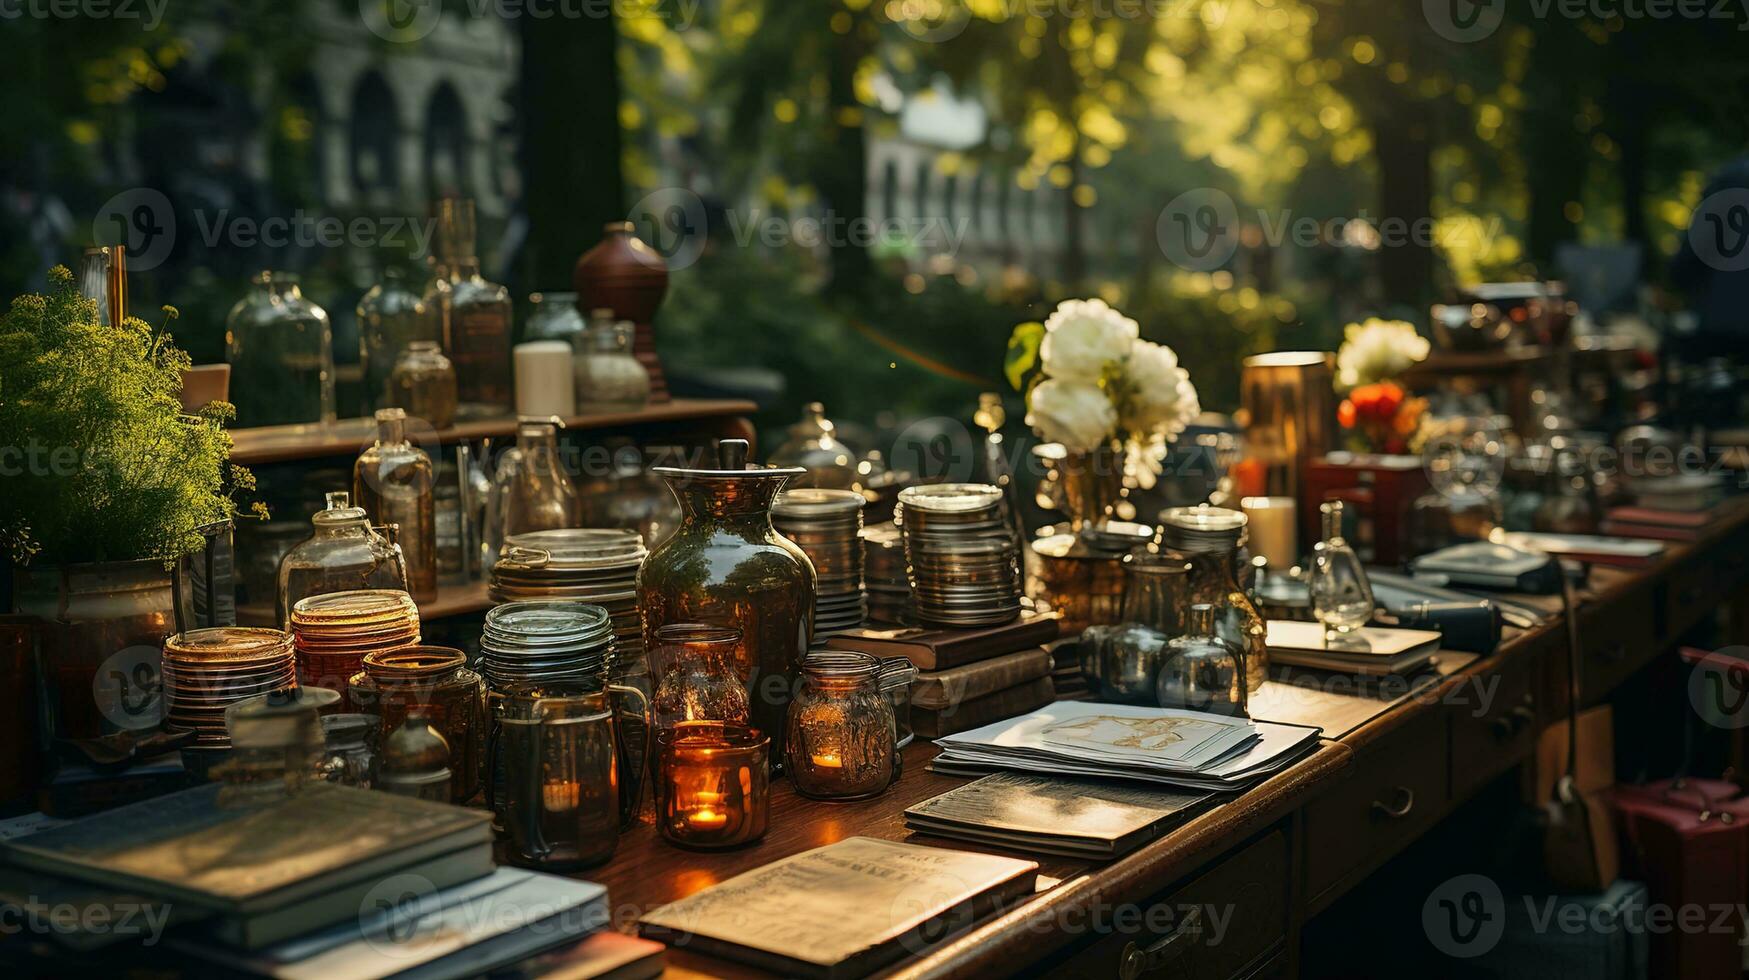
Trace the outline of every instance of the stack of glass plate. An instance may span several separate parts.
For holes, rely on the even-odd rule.
[[[906,488],[899,496],[906,557],[917,617],[925,625],[950,628],[992,626],[1014,621],[1021,613],[1021,582],[1018,553],[1011,529],[1002,518],[1002,491],[997,487],[978,484],[944,484]]]
[[[312,596],[298,601],[291,610],[291,627],[295,649],[300,684],[334,689],[344,697],[351,677],[362,670],[365,654],[416,644],[421,641],[421,627],[417,605],[408,593],[398,590],[357,590]]]
[[[162,654],[162,677],[168,728],[196,731],[195,749],[227,750],[231,744],[225,721],[225,710],[233,704],[296,685],[292,638],[283,631],[263,628],[217,627],[175,634],[165,641]]]
[[[626,529],[573,529],[538,530],[507,536],[503,553],[492,569],[488,595],[497,603],[565,600],[585,602],[603,608],[611,618],[620,663],[624,671],[641,674],[644,661],[640,620],[635,591],[636,574],[647,552],[637,531]]]
[[[863,543],[865,592],[867,599],[867,618],[870,623],[899,626],[916,626],[916,620],[903,546],[902,530],[895,524],[887,523],[865,528],[860,535]]]
[[[573,601],[517,601],[498,605],[487,613],[481,643],[479,670],[494,691],[508,693],[533,687],[572,686],[601,689],[615,665],[615,638],[609,614],[602,607]]]
[[[863,550],[858,537],[861,527],[861,512],[867,500],[859,493],[847,490],[819,489],[797,489],[780,494],[771,509],[774,527],[807,554],[816,572],[814,640],[862,626],[868,606],[863,589]]]

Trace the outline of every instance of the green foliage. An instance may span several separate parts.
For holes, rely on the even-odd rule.
[[[7,488],[0,496],[0,547],[11,561],[65,563],[153,558],[169,561],[200,546],[199,526],[235,516],[232,492],[254,489],[249,471],[229,465],[230,439],[224,428],[232,406],[217,402],[195,418],[181,413],[181,371],[189,365],[189,357],[140,319],[129,317],[119,326],[101,325],[94,302],[81,296],[65,266],[49,273],[50,291],[18,297],[0,323],[0,430],[7,442],[0,449],[0,470]]]
[[[1017,326],[1011,335],[1008,344],[1004,366],[1004,373],[1011,386],[1017,391],[1022,390],[1026,375],[1037,365],[1039,353],[1045,333],[1044,324],[1037,322],[1027,322]]]

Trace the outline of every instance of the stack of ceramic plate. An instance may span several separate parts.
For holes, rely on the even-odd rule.
[[[489,595],[495,603],[563,600],[580,601],[603,608],[611,618],[620,662],[629,669],[643,663],[643,644],[635,588],[636,574],[647,552],[637,531],[622,529],[585,529],[579,528],[528,532],[507,537],[502,556],[493,567],[489,587]]]
[[[296,685],[294,653],[291,636],[280,630],[260,628],[217,627],[176,634],[165,640],[162,656],[162,677],[168,727],[196,731],[196,749],[225,749],[231,746],[225,722],[225,710],[233,704]]]
[[[1018,552],[1011,529],[1002,519],[1002,491],[997,487],[978,484],[942,484],[907,488],[899,496],[906,557],[917,617],[925,625],[941,627],[977,627],[1004,624],[1018,617],[1021,610],[1021,583]]]
[[[378,650],[388,650],[420,643],[421,631],[418,609],[410,594],[399,590],[361,590],[322,594],[299,600],[291,610],[291,624],[300,684],[329,688],[345,696],[350,678],[362,670],[365,655]]]
[[[902,531],[896,524],[888,523],[865,528],[861,535],[864,553],[864,578],[867,601],[867,620],[884,625],[915,626],[916,620],[903,546]]]
[[[615,629],[605,608],[573,601],[519,601],[500,604],[487,613],[482,637],[479,670],[493,690],[506,693],[525,688],[580,685],[595,688],[605,683],[614,666]]]
[[[811,488],[790,491],[779,495],[772,508],[773,524],[782,535],[800,547],[809,556],[816,573],[815,614],[814,639],[861,627],[868,609],[863,588],[863,550],[858,538],[865,498],[855,491]]]

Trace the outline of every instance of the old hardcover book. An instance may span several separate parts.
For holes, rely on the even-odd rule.
[[[1366,627],[1341,638],[1328,637],[1322,624],[1271,619],[1267,625],[1267,644],[1271,663],[1367,676],[1406,675],[1425,669],[1441,648],[1442,634],[1436,631]]]
[[[221,808],[217,802],[220,785],[208,785],[109,811],[0,844],[0,852],[7,864],[212,912],[215,937],[233,945],[254,949],[358,915],[360,904],[387,876],[414,872],[439,889],[487,874],[492,870],[490,813],[323,783],[274,803],[243,809]]]
[[[832,637],[826,642],[829,648],[868,652],[880,657],[905,656],[921,671],[942,670],[1049,643],[1058,636],[1058,621],[1055,617],[1024,613],[1020,619],[1000,626],[972,629],[905,628],[852,630]]]
[[[920,672],[911,686],[911,702],[914,706],[938,710],[1015,687],[1051,674],[1051,658],[1044,648],[1037,647],[943,670]]]
[[[1019,686],[938,710],[912,707],[912,725],[918,735],[927,738],[936,738],[968,730],[1031,711],[1050,703],[1056,698],[1052,679],[1046,676]]]
[[[1114,858],[1162,835],[1192,815],[1213,793],[1137,786],[1102,780],[1071,779],[1033,774],[997,772],[906,809],[906,825],[920,832],[1042,853],[1105,859]]]
[[[1001,907],[1033,892],[1038,865],[1032,861],[855,836],[764,865],[646,914],[639,921],[643,936],[782,974],[831,979],[864,976],[906,956],[916,954]]]

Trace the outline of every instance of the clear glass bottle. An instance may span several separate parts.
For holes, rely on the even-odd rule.
[[[318,595],[359,590],[406,590],[407,570],[401,549],[373,529],[364,508],[353,506],[348,492],[333,492],[326,495],[327,508],[312,517],[313,535],[290,550],[279,564],[277,590],[278,621],[282,629],[290,627],[290,610],[299,600]]]
[[[511,358],[513,311],[509,292],[504,286],[486,281],[481,275],[476,249],[476,221],[474,201],[463,198],[446,198],[438,202],[438,237],[441,259],[437,264],[448,272],[448,287],[436,289],[443,305],[442,319],[445,350],[457,372],[459,411],[463,417],[500,417],[512,409],[512,363]]]
[[[541,340],[561,340],[576,346],[577,338],[585,330],[585,321],[576,307],[578,295],[574,292],[536,292],[529,295],[531,310],[530,316],[523,329],[522,342]]]
[[[284,424],[333,422],[336,416],[335,374],[330,319],[323,309],[302,296],[296,275],[265,270],[252,278],[250,292],[231,309],[226,321],[226,353],[233,372],[229,393],[237,411],[238,427]]]
[[[435,505],[434,496],[435,470],[429,455],[408,441],[405,433],[406,411],[389,407],[377,412],[377,441],[356,459],[353,470],[353,495],[359,506],[378,524],[398,526],[397,539],[404,554],[407,573],[407,589],[416,600],[427,601],[436,598],[437,584]]]
[[[356,308],[360,346],[360,359],[364,372],[367,404],[370,410],[396,405],[413,410],[403,402],[398,402],[390,386],[391,377],[401,356],[416,341],[429,341],[436,348],[437,335],[429,332],[430,324],[421,297],[409,289],[399,269],[385,269],[378,282],[361,297]]]
[[[589,323],[577,340],[575,388],[579,412],[623,411],[640,408],[649,402],[651,387],[648,370],[632,355],[631,346],[634,326],[630,321],[615,321],[611,309],[593,310]]]
[[[1123,558],[1124,590],[1120,624],[1090,626],[1082,632],[1079,647],[1081,669],[1091,691],[1103,701],[1150,705],[1155,703],[1156,679],[1169,654],[1168,642],[1182,631],[1189,583],[1189,566],[1182,558],[1134,553]]]
[[[1323,540],[1314,546],[1309,576],[1310,597],[1314,614],[1327,630],[1339,634],[1348,634],[1366,625],[1376,611],[1376,604],[1363,566],[1359,557],[1343,536],[1344,505],[1339,501],[1329,501],[1320,506]]]
[[[581,498],[559,457],[557,434],[560,423],[553,419],[522,418],[519,422],[516,447],[501,460],[491,488],[487,531],[492,553],[497,554],[502,548],[505,537],[529,531],[576,527],[580,525]]]
[[[1159,707],[1186,709],[1240,717],[1247,716],[1248,693],[1245,678],[1247,674],[1244,649],[1217,635],[1215,625],[1216,607],[1199,602],[1190,607],[1186,632],[1168,642],[1166,658],[1156,679],[1156,699]]]
[[[1170,554],[1188,563],[1187,600],[1214,606],[1215,633],[1244,650],[1248,692],[1256,692],[1267,678],[1268,664],[1266,623],[1240,582],[1239,556],[1248,518],[1240,511],[1204,506],[1168,509],[1163,515],[1162,543]]]
[[[897,728],[892,704],[878,687],[879,660],[868,654],[845,651],[818,651],[807,656],[801,667],[801,685],[789,710],[786,727],[786,754],[788,772],[797,792],[815,799],[850,800],[872,797],[883,791],[892,781]]]
[[[417,340],[410,343],[394,364],[389,379],[389,405],[403,409],[409,417],[423,419],[434,429],[444,429],[453,423],[457,408],[457,379],[454,367],[435,341]]]

